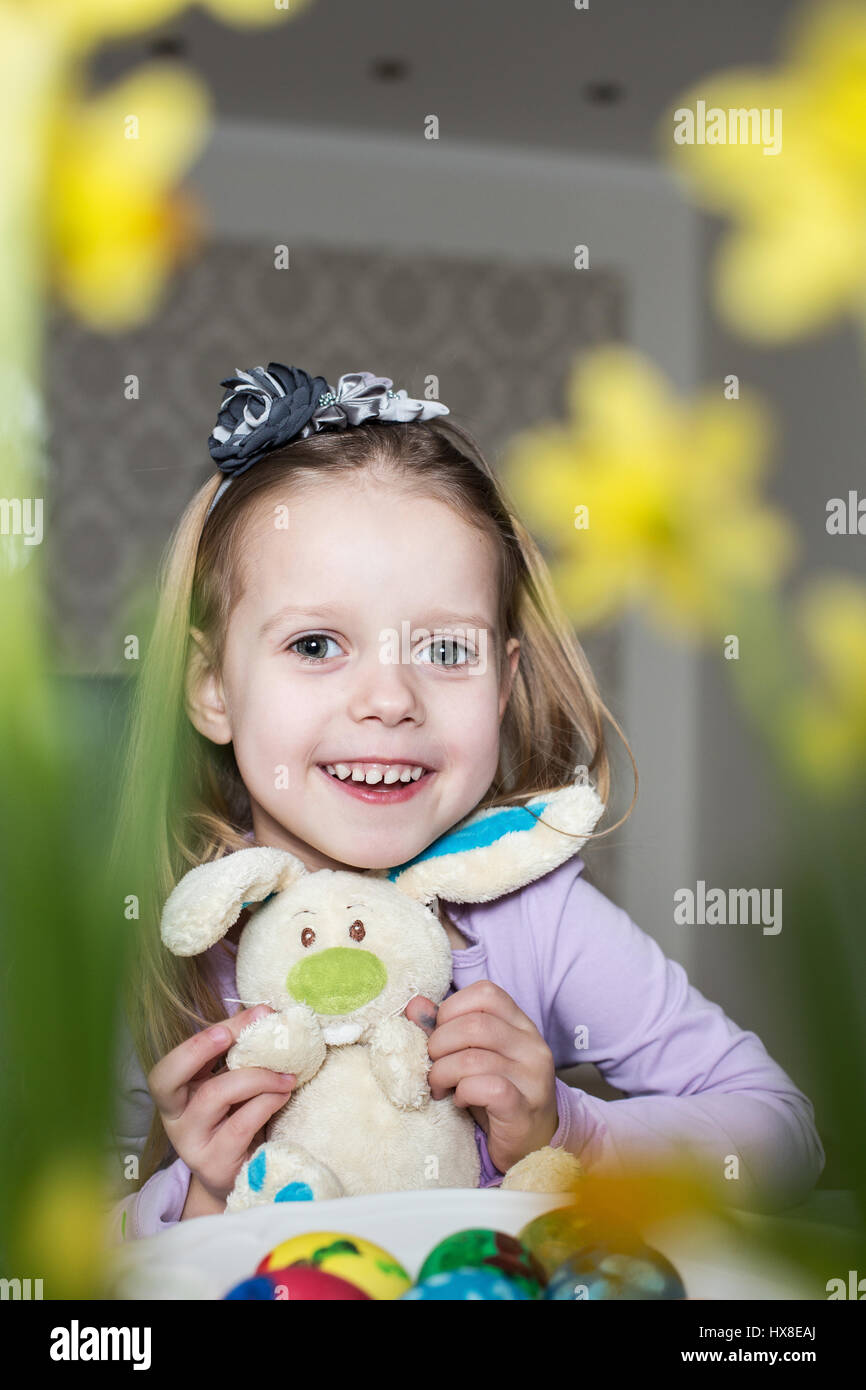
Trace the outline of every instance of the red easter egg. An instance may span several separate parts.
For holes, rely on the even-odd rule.
[[[275,1301],[339,1301],[362,1300],[371,1301],[368,1294],[349,1281],[311,1266],[295,1265],[288,1267],[264,1272],[266,1278],[272,1282],[275,1290]]]

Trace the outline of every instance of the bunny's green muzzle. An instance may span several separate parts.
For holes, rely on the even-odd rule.
[[[320,1015],[343,1015],[353,1013],[379,994],[387,983],[387,973],[379,957],[371,952],[357,948],[333,947],[322,951],[297,963],[288,974],[286,984],[288,992],[298,1001],[306,1004]]]

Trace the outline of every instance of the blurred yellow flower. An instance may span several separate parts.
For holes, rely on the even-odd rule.
[[[30,183],[43,190],[38,233],[46,280],[74,314],[99,331],[123,331],[150,317],[170,271],[203,241],[203,214],[191,197],[175,187],[203,146],[210,127],[211,103],[205,85],[176,62],[152,63],[89,100],[84,94],[84,57],[99,41],[149,29],[189,8],[187,0],[0,0],[0,47],[7,76],[1,114],[5,146],[13,163],[12,197],[28,204]],[[205,0],[214,16],[229,23],[267,26],[291,18],[308,7],[310,0]],[[6,239],[18,234],[10,212]]]
[[[754,489],[764,470],[770,439],[769,415],[754,399],[724,400],[720,389],[682,403],[657,368],[632,349],[615,346],[594,351],[577,364],[566,389],[572,417],[563,425],[544,425],[515,437],[504,457],[504,477],[519,510],[546,547],[557,594],[578,626],[608,621],[630,604],[644,604],[661,625],[684,637],[699,637],[725,623],[729,592],[773,586],[794,557],[795,537],[787,521],[760,501]]]
[[[202,83],[173,63],[156,63],[144,67],[89,101],[72,99],[58,104],[45,188],[48,274],[70,311],[101,331],[114,331],[139,323],[152,314],[169,270],[201,239],[200,216],[189,198],[171,190],[204,143],[210,125],[210,98]]]
[[[785,65],[778,69],[735,69],[704,77],[670,106],[658,130],[662,155],[698,200],[714,212],[730,215],[736,224],[723,242],[713,274],[714,303],[721,317],[738,333],[761,342],[784,341],[824,327],[841,312],[864,313],[866,301],[866,1],[832,0],[798,12],[789,30]],[[677,143],[691,134],[694,143]]]
[[[796,621],[804,658],[811,669],[811,677],[803,687],[792,692],[782,715],[781,733],[792,767],[814,785],[833,795],[862,784],[863,767],[866,762],[866,587],[847,575],[823,575],[813,579],[799,599]]]
[[[17,1210],[17,1227],[13,1244],[14,1255],[26,1275],[38,1275],[43,1281],[43,1296],[47,1299],[74,1299],[98,1297],[105,1264],[104,1230],[106,1194],[99,1161],[99,1153],[78,1154],[69,1148],[60,1153],[45,1155],[43,1167],[23,1192]]]
[[[103,38],[117,37],[151,29],[164,21],[173,19],[192,7],[191,0],[2,0],[2,7],[27,8],[38,20],[61,32],[66,46],[79,49],[92,46]],[[207,9],[219,20],[234,25],[268,26],[294,17],[309,6],[312,0],[199,0],[200,7]]]

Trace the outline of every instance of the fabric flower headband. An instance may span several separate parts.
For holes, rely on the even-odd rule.
[[[302,438],[326,429],[343,429],[373,417],[387,422],[423,421],[449,412],[448,407],[437,401],[409,399],[405,390],[393,391],[393,381],[367,372],[348,373],[340,377],[335,391],[323,377],[312,377],[302,369],[269,362],[267,370],[260,366],[244,371],[236,368],[236,375],[220,382],[230,389],[220,405],[217,422],[208,440],[209,453],[226,476],[211,503],[207,516],[235,477],[245,472],[259,460],[296,437]]]

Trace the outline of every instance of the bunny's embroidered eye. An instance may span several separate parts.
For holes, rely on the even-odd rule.
[[[356,919],[349,928],[349,934],[351,938],[357,941],[362,941],[365,936],[365,929],[363,924],[360,919]]]
[[[305,947],[312,945],[316,938],[316,935],[312,928],[307,927],[302,931],[300,940],[302,945]]]

